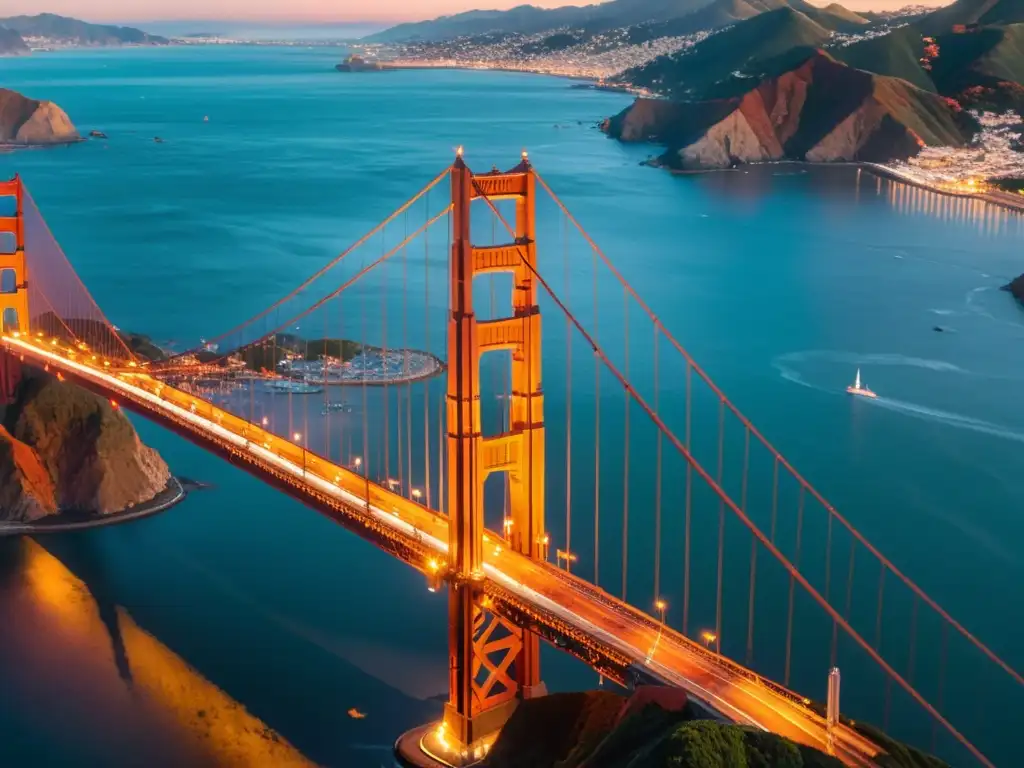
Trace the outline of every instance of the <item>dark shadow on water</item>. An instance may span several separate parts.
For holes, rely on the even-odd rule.
[[[87,587],[97,606],[99,616],[106,630],[110,640],[116,667],[119,675],[130,690],[133,684],[131,669],[119,622],[117,610],[118,606],[114,600],[105,564],[95,545],[95,538],[79,534],[72,534],[46,546],[52,554],[65,563]]]

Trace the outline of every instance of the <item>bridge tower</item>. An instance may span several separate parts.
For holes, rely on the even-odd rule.
[[[508,473],[511,516],[508,547],[529,557],[545,560],[547,547],[544,518],[544,429],[541,378],[541,326],[533,269],[536,263],[535,222],[535,175],[525,152],[520,163],[510,171],[474,175],[465,163],[460,150],[451,170],[452,213],[451,306],[449,329],[447,412],[449,464],[448,475],[450,530],[449,553],[450,584],[449,611],[450,692],[442,728],[473,757],[482,743],[500,729],[520,700],[546,693],[540,678],[538,636],[489,611],[479,585],[483,576],[484,482],[490,473]],[[486,437],[481,432],[479,369],[481,355],[500,350],[511,351],[511,384],[508,432]],[[514,199],[516,203],[515,242],[485,247],[473,245],[470,226],[472,201],[485,198],[492,201]],[[499,272],[512,273],[511,317],[478,322],[473,310],[473,282],[476,275]]]
[[[0,182],[0,198],[14,198],[13,216],[0,212],[0,329],[4,333],[15,331],[27,331],[30,319],[29,310],[25,248],[24,205],[24,189],[20,177],[16,175],[12,180]],[[20,362],[5,353],[0,353],[0,403],[8,403],[13,399],[15,389],[20,378]]]

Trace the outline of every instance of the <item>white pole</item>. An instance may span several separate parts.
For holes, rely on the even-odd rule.
[[[828,748],[830,755],[834,753],[833,731],[839,722],[840,672],[839,667],[833,667],[830,671],[828,678],[827,711]]]

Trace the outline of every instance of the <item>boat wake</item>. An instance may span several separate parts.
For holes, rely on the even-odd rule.
[[[882,397],[878,397],[872,401],[883,408],[924,420],[960,429],[964,429],[987,435],[1020,443],[1024,443],[1024,432],[1019,432],[998,424],[955,413],[932,408],[913,403]]]
[[[834,395],[846,395],[848,390],[818,385],[807,379],[798,368],[800,363],[817,362],[834,363],[846,369],[850,367],[908,366],[939,372],[988,378],[1000,378],[984,376],[944,361],[919,358],[897,354],[869,354],[863,355],[823,350],[810,350],[791,353],[777,357],[772,364],[783,379],[814,390]],[[963,429],[1011,441],[1024,443],[1024,433],[1002,425],[968,416],[879,395],[868,400],[875,405],[897,413],[959,429]]]
[[[772,365],[784,379],[809,388],[824,392],[835,393],[835,389],[814,384],[807,380],[798,370],[798,366],[803,363],[816,362],[833,363],[847,368],[854,367],[865,368],[883,366],[897,366],[923,368],[937,372],[945,372],[966,375],[979,375],[948,362],[890,353],[859,354],[825,350],[807,350],[782,355],[772,360]]]

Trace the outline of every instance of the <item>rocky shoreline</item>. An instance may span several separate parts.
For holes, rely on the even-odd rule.
[[[190,491],[188,482],[172,476],[166,488],[152,499],[117,512],[104,515],[77,513],[59,513],[32,523],[0,521],[0,538],[12,536],[30,535],[34,536],[79,531],[125,523],[145,518],[167,510],[184,500]]]

